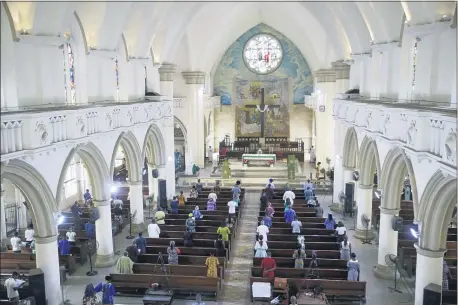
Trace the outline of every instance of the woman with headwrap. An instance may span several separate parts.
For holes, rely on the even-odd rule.
[[[94,288],[93,284],[88,284],[85,289],[83,300],[83,305],[99,305],[101,304],[100,300],[97,295]]]
[[[175,242],[173,241],[171,241],[169,247],[167,248],[168,258],[168,264],[173,265],[178,265],[178,257],[179,253],[178,252],[178,248],[175,247]]]

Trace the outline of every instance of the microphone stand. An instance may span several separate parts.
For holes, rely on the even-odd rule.
[[[129,235],[125,237],[127,238],[125,239],[133,239],[136,237],[132,235],[132,221],[136,213],[136,210],[133,215],[132,213],[130,216],[129,232]]]

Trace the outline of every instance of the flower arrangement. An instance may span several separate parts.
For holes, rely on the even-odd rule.
[[[244,164],[248,165],[249,164],[249,160],[247,159],[243,159],[243,164]]]
[[[269,160],[268,163],[268,165],[273,165],[274,164],[274,160]]]

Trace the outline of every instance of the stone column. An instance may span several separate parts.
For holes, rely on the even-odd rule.
[[[373,239],[374,237],[371,229],[372,221],[372,203],[373,185],[366,185],[358,184],[358,190],[356,193],[356,203],[358,208],[357,215],[357,227],[355,231],[355,238],[361,239],[365,240],[367,234],[367,239]],[[368,228],[366,229],[361,221],[361,217],[365,214],[371,221]]]
[[[169,120],[165,120],[161,130],[163,135],[165,147],[166,163],[166,173],[165,177],[167,185],[167,196],[170,200],[175,193],[175,176],[174,147],[174,129],[173,118],[170,124]],[[172,64],[164,64],[159,68],[160,78],[160,91],[161,95],[166,96],[169,101],[171,105],[172,115],[173,117],[173,95],[174,91],[173,87],[174,83],[173,83],[175,75],[176,70],[176,66]]]
[[[85,193],[84,186],[84,177],[83,164],[80,157],[76,155],[75,156],[76,167],[75,171],[77,187],[77,198],[79,199],[83,199],[83,194]]]
[[[37,268],[40,268],[44,274],[46,296],[48,305],[60,305],[62,300],[61,291],[59,261],[58,252],[57,235],[47,237],[35,237],[36,262]]]
[[[423,291],[425,287],[429,284],[436,284],[442,287],[442,282],[443,262],[445,250],[434,251],[421,248],[415,242],[415,247],[417,250],[417,266],[416,270],[415,287],[415,305],[423,305]]]
[[[20,190],[16,188],[14,188],[15,194],[15,199],[18,216],[18,228],[21,229],[26,229],[28,225],[27,213],[27,209],[23,203],[25,199]]]
[[[392,218],[399,215],[399,209],[394,209],[392,210],[380,207],[381,212],[380,215],[379,240],[378,261],[377,265],[374,269],[374,275],[380,278],[389,279],[393,279],[393,270],[386,265],[385,257],[389,254],[397,255],[398,233],[392,229]],[[382,201],[384,200],[382,197]]]
[[[135,215],[132,220],[132,231],[136,233],[144,231],[144,219],[143,200],[142,181],[139,182],[130,182],[130,209],[131,215]]]
[[[158,185],[157,178],[153,178],[152,170],[156,168],[153,164],[149,163],[147,164],[148,170],[148,181],[149,191],[149,195],[153,195],[153,201],[154,203],[157,199],[158,191]]]
[[[204,132],[204,120],[205,122],[203,99],[203,86],[205,82],[205,72],[183,72],[182,74],[186,81],[187,87],[187,106],[189,119],[188,120],[190,128],[187,129],[187,139],[189,155],[197,166],[204,169],[205,163],[205,154],[204,147],[205,143]]]
[[[0,232],[1,242],[7,242],[7,232],[6,228],[5,209],[5,193],[3,183],[3,178],[1,182],[1,186],[0,209]]]
[[[167,177],[166,172],[166,166],[164,165],[158,165],[156,167],[158,171],[158,177],[157,181],[159,182],[159,180],[166,180]],[[156,186],[157,190],[157,194],[156,198],[158,205],[160,201],[159,194],[159,186],[158,182]],[[167,192],[168,194],[168,191]]]
[[[94,204],[98,209],[100,217],[95,223],[96,233],[96,238],[98,245],[97,254],[95,262],[95,266],[100,268],[109,267],[115,265],[116,261],[114,255],[112,232],[111,209],[110,201],[105,199],[106,200],[93,200]]]
[[[332,116],[333,114],[333,99],[336,93],[335,89],[336,87],[336,72],[332,69],[323,69],[316,71],[316,85],[315,92],[318,93],[317,109],[315,110],[316,124],[316,154],[317,162],[321,162],[325,166],[327,157],[332,158],[335,154],[333,153],[334,149],[334,121]]]
[[[343,204],[339,201],[338,193],[342,192],[346,193],[345,192],[345,184],[349,182],[354,182],[353,179],[353,173],[355,169],[351,168],[343,167],[342,165],[342,183],[341,188],[337,193],[336,203],[333,203],[330,207],[331,210],[337,212],[342,212],[344,208]],[[354,196],[356,196],[356,189],[355,187],[355,192]]]
[[[338,61],[331,63],[336,75],[336,87],[335,92],[338,93],[344,93],[349,90],[350,78],[350,65],[346,63],[342,60],[343,61]]]
[[[336,155],[334,163],[334,174],[333,195],[333,204],[339,204],[339,194],[343,189],[343,174],[342,157],[338,155]]]

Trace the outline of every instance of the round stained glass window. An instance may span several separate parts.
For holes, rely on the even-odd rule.
[[[283,56],[283,50],[279,41],[274,37],[268,34],[258,34],[249,39],[245,45],[243,51],[243,55],[244,61],[248,69],[257,74],[268,74],[274,72],[281,64]]]

